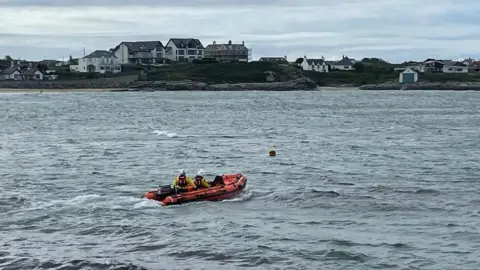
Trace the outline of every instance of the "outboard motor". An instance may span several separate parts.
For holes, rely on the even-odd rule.
[[[157,192],[157,194],[161,195],[165,194],[169,194],[174,193],[174,189],[169,185],[165,186],[160,186]]]

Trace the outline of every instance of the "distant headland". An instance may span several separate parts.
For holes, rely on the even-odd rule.
[[[271,91],[314,90],[325,88],[356,88],[364,90],[480,90],[480,62],[472,59],[461,61],[430,59],[420,62],[406,62],[399,64],[392,64],[377,58],[365,58],[358,61],[344,55],[340,61],[326,61],[323,56],[319,59],[311,59],[306,56],[290,61],[285,57],[263,57],[256,61],[251,61],[251,49],[246,47],[244,42],[235,45],[230,41],[224,44],[213,43],[204,48],[199,39],[170,39],[165,47],[160,41],[134,42],[123,42],[109,50],[97,50],[81,58],[71,58],[67,61],[48,60],[38,61],[15,60],[7,55],[0,63],[0,91],[11,91],[23,89],[47,89],[66,90],[85,89],[107,91],[176,91],[187,90],[224,91],[267,90]]]

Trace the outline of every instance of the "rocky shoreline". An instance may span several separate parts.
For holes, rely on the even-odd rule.
[[[371,84],[363,85],[358,88],[361,90],[430,90],[461,91],[480,91],[480,82],[447,82],[443,83],[439,82],[421,82],[404,84],[388,82],[389,83],[377,84]]]
[[[278,82],[273,79],[268,80],[267,75],[267,82],[257,83],[237,83],[209,84],[202,82],[189,80],[173,81],[139,81],[137,76],[124,77],[87,80],[55,81],[0,81],[0,89],[25,90],[35,89],[40,90],[49,90],[53,89],[57,90],[88,89],[111,89],[116,92],[137,91],[180,91],[184,90],[209,91],[245,91],[249,90],[272,91],[309,90],[314,90],[318,87],[315,82],[309,78],[304,76],[298,76],[290,81]]]
[[[188,80],[170,81],[140,81],[138,75],[112,78],[85,80],[53,81],[0,81],[0,89],[13,91],[38,90],[70,91],[90,89],[91,90],[120,92],[159,91],[267,91],[278,91],[319,90],[333,88],[343,89],[352,88],[352,85],[341,85],[319,86],[312,80],[305,76],[296,75],[292,80],[283,82],[275,81],[274,77],[267,74],[266,82],[256,83],[235,83],[209,84],[204,82]],[[480,82],[457,82],[456,81],[443,83],[425,82],[421,82],[406,84],[401,84],[397,82],[388,82],[380,84],[367,84],[355,88],[361,90],[444,90],[465,91],[469,90],[480,91]]]
[[[283,82],[248,83],[218,84],[207,84],[207,83],[189,80],[173,81],[139,81],[134,83],[125,89],[114,91],[187,91],[191,90],[202,91],[246,91],[250,90],[271,91],[280,91],[303,90],[312,90],[317,88],[317,85],[311,79],[304,77],[306,78],[298,78],[294,80]]]

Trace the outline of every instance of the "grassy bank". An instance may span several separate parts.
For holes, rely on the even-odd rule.
[[[161,67],[156,68],[143,76],[143,80],[151,81],[160,80],[188,80],[204,82],[210,84],[233,83],[242,83],[265,82],[266,75],[265,71],[273,71],[275,74],[275,81],[279,82],[288,81],[292,79],[295,73],[303,72],[299,68],[289,65],[279,65],[266,62],[251,62],[247,63],[236,63],[224,64],[220,63],[198,64],[184,64]]]

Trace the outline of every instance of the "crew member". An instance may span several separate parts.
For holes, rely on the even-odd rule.
[[[196,188],[195,184],[192,181],[186,174],[184,169],[180,169],[182,170],[179,170],[179,176],[176,177],[173,182],[172,185],[173,188],[180,191],[184,191],[188,190],[189,185],[190,186],[194,188]]]

